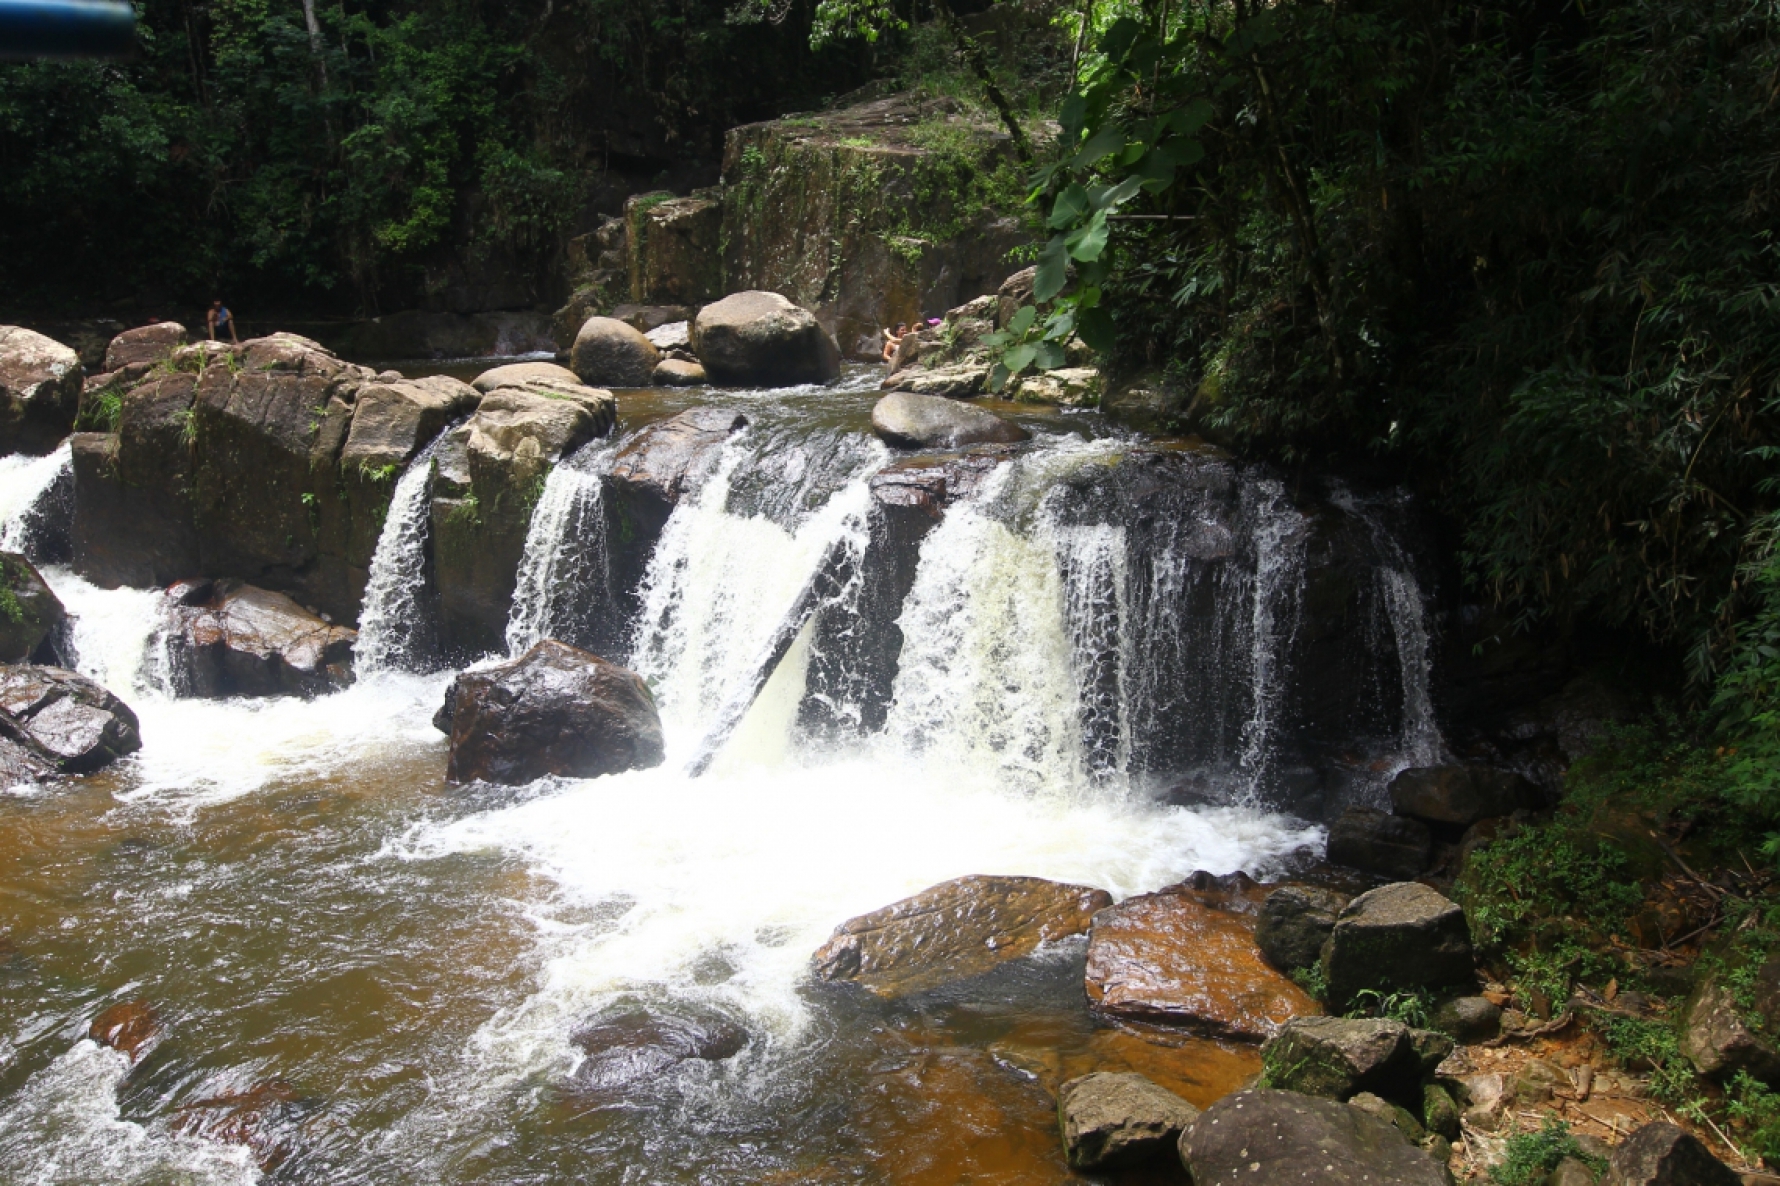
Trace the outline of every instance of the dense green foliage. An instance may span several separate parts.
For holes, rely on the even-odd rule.
[[[465,0],[313,4],[313,31],[301,2],[149,0],[140,5],[142,55],[133,63],[41,63],[0,65],[0,279],[10,304],[40,317],[56,306],[90,311],[96,301],[122,295],[191,302],[220,284],[245,303],[375,309],[411,304],[462,273],[485,270],[538,297],[569,231],[597,199],[608,167],[646,177],[687,157],[714,162],[726,127],[814,100],[857,82],[862,61],[844,49],[812,53],[806,23],[738,25],[720,0],[575,0],[507,5]]]
[[[1539,1131],[1514,1133],[1506,1143],[1501,1161],[1490,1168],[1490,1179],[1502,1186],[1540,1186],[1563,1160],[1572,1159],[1584,1162],[1597,1176],[1606,1170],[1604,1159],[1588,1156],[1570,1131],[1568,1124],[1548,1115]]]

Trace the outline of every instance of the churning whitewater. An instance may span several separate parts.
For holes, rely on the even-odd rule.
[[[98,589],[63,567],[45,573],[71,614],[78,667],[125,696],[141,717],[144,746],[99,792],[114,796],[91,866],[94,933],[134,937],[138,982],[188,1014],[144,1077],[161,1092],[220,1091],[288,1078],[330,1101],[306,1127],[305,1169],[336,1182],[532,1181],[585,1164],[589,1142],[614,1160],[594,1178],[629,1181],[615,1167],[653,1151],[665,1182],[793,1170],[866,1121],[810,1121],[826,1136],[796,1136],[799,1121],[836,1093],[865,1092],[875,1057],[837,1002],[809,985],[809,957],[839,922],[966,873],[1023,874],[1097,886],[1124,898],[1200,871],[1266,873],[1320,839],[1320,828],[1262,806],[1286,753],[1281,731],[1296,654],[1308,522],[1272,478],[1243,479],[1221,503],[1145,512],[1096,505],[1081,492],[1120,464],[1126,444],[1051,433],[999,467],[925,534],[895,627],[900,653],[883,728],[811,729],[806,708],[820,696],[828,720],[864,720],[844,688],[812,683],[822,649],[855,628],[872,542],[872,483],[893,460],[883,445],[853,430],[796,428],[765,419],[733,437],[671,513],[643,577],[623,659],[650,682],[669,750],[661,767],[591,780],[549,779],[517,791],[439,787],[446,742],[431,723],[451,673],[438,671],[426,616],[428,452],[398,479],[370,573],[355,686],[317,699],[189,701],[168,692],[158,591]],[[0,1176],[9,1181],[246,1182],[259,1173],[239,1152],[192,1139],[125,1087],[121,1058],[71,1030],[0,1048],[0,1068],[29,1069],[0,1112]],[[620,442],[596,444],[551,472],[532,516],[505,641],[511,655],[546,637],[581,638],[592,615],[613,613],[600,491]],[[668,1067],[624,1100],[576,1096],[579,1027],[638,1007],[733,1028],[743,1043],[735,1058]],[[1395,542],[1378,548],[1378,630],[1398,640],[1390,744],[1425,747],[1427,631],[1397,620],[1424,612]],[[1206,770],[1219,805],[1158,802],[1155,772]],[[1048,1009],[1048,988],[1010,989],[1016,1008]],[[168,943],[195,952],[189,974],[157,958]],[[28,483],[22,466],[0,475],[0,493]],[[687,771],[703,745],[715,758],[700,778]],[[28,478],[46,491],[55,479],[46,460]],[[21,493],[4,530],[31,509]],[[594,1137],[570,1122],[597,1113]]]

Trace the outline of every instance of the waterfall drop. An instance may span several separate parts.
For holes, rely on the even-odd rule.
[[[70,442],[64,441],[56,450],[40,458],[17,454],[0,458],[0,551],[22,554],[36,562],[67,558],[57,552],[64,551],[72,513],[72,452]]]
[[[411,669],[425,663],[435,650],[435,620],[425,604],[428,577],[426,550],[431,528],[430,492],[433,456],[447,436],[442,432],[409,463],[394,487],[372,561],[361,613],[355,664],[361,676],[392,669]]]
[[[612,591],[603,502],[604,476],[609,472],[617,449],[612,441],[601,441],[589,446],[552,468],[531,518],[505,633],[508,654],[516,657],[543,639],[552,639],[589,648],[589,625],[596,615],[616,613]]]

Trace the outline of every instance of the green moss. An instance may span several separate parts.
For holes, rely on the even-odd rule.
[[[6,583],[0,587],[0,616],[13,625],[23,625],[27,619],[26,613],[11,585],[16,578],[12,567],[9,563],[5,568]]]

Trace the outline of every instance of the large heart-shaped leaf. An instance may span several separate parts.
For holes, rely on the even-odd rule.
[[[1067,284],[1069,257],[1065,236],[1053,236],[1041,252],[1034,287],[1034,299],[1041,304],[1047,303],[1056,297]]]

